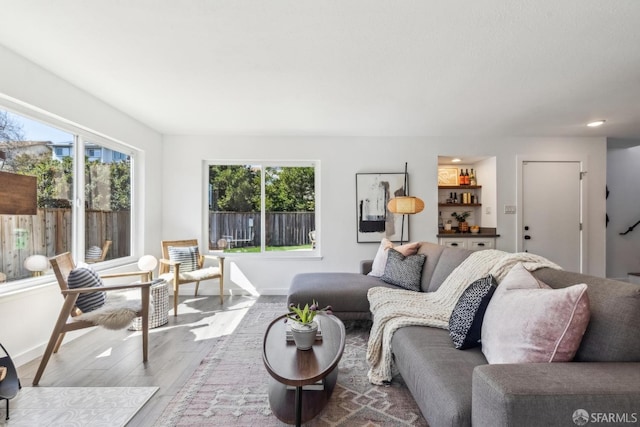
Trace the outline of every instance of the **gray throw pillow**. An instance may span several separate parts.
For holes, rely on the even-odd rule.
[[[198,269],[199,254],[199,250],[197,246],[180,247],[174,246],[169,246],[168,248],[169,256],[170,260],[176,262],[181,262],[179,270],[181,274],[182,273],[194,271]],[[171,267],[170,271],[173,272],[173,267]]]
[[[102,281],[96,272],[92,268],[79,267],[72,270],[69,274],[67,280],[67,284],[70,289],[85,288],[89,288],[94,287],[99,288],[104,286]],[[90,293],[83,293],[79,294],[76,305],[82,312],[87,313],[103,306],[105,302],[105,292],[92,292]]]
[[[421,290],[421,278],[423,266],[426,259],[425,254],[418,254],[406,256],[406,257],[394,249],[388,249],[387,261],[384,272],[381,278],[384,282],[396,285],[405,289],[420,292]]]
[[[496,290],[497,282],[491,274],[475,281],[470,285],[465,290],[458,301],[450,317],[449,324],[449,332],[456,349],[467,349],[480,345],[482,324],[485,312],[491,298]]]

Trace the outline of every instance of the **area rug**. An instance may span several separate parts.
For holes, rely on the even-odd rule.
[[[0,411],[0,426],[51,427],[63,426],[68,427],[104,427],[125,426],[159,388],[157,387],[23,387],[15,398],[10,401],[10,420],[5,422],[4,403]]]
[[[262,360],[262,344],[264,332],[271,321],[283,313],[284,303],[256,303],[251,307],[234,333],[221,339],[154,424],[158,427],[231,425],[244,426],[285,426],[271,412],[267,396],[269,377]],[[365,359],[369,327],[360,323],[346,323],[347,335],[345,350],[338,367],[338,382],[328,405],[318,416],[305,425],[314,426],[428,426],[401,377],[394,378],[391,386],[385,387],[371,385],[367,378],[368,367]]]

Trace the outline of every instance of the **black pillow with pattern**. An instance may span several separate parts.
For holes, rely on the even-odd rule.
[[[396,285],[405,289],[420,292],[421,290],[421,279],[423,266],[426,259],[425,254],[418,254],[405,256],[391,247],[388,251],[387,261],[383,275],[380,277],[384,282]]]
[[[475,281],[467,287],[459,299],[450,317],[449,324],[449,332],[456,349],[468,349],[480,345],[481,341],[481,332],[482,324],[485,312],[491,298],[497,286],[497,281],[490,273],[489,275]]]

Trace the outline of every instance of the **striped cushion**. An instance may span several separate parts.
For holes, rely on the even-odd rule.
[[[86,254],[86,258],[92,260],[96,259],[100,259],[102,255],[102,249],[97,246],[93,246],[88,249]]]
[[[199,251],[198,246],[180,247],[169,246],[168,248],[170,260],[176,262],[180,262],[180,273],[189,272],[194,271],[198,269]],[[173,272],[173,266],[170,271]]]
[[[86,267],[79,267],[72,270],[69,274],[67,281],[70,289],[93,287],[99,288],[104,286],[102,281],[98,275],[93,269]],[[90,312],[104,305],[105,301],[105,292],[93,292],[91,293],[87,293],[79,294],[76,304],[77,307],[84,312]]]

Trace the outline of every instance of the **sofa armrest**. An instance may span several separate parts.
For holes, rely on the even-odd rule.
[[[373,260],[364,260],[360,262],[360,273],[366,275],[370,272],[371,272],[372,268]]]
[[[579,409],[585,411],[589,421],[594,423],[606,421],[616,416],[617,422],[640,422],[640,362],[578,363],[580,362],[561,363],[499,364],[478,366],[474,369],[472,384],[472,425],[485,426],[514,426],[573,425],[573,418]]]

